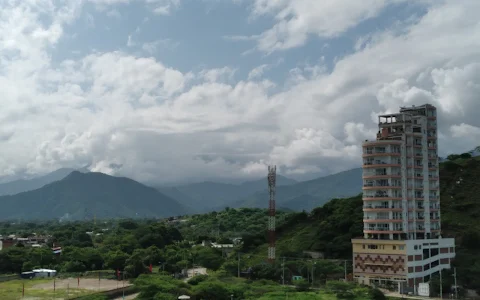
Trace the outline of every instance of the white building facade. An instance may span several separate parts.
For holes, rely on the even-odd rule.
[[[382,115],[378,117],[379,129],[376,140],[363,142],[363,185],[364,241],[378,240],[384,249],[376,249],[375,253],[389,251],[393,254],[403,256],[404,272],[400,270],[394,271],[397,283],[399,272],[403,274],[401,278],[410,286],[413,278],[414,283],[428,281],[432,274],[443,268],[450,268],[450,261],[455,255],[455,246],[454,239],[441,239],[441,232],[439,168],[437,140],[437,115],[435,106],[427,104],[420,106],[402,107],[398,113]],[[356,238],[354,250],[362,252],[359,259],[368,254],[368,248],[362,246],[360,240]],[[389,241],[406,241],[401,251]],[[418,250],[419,247],[431,251]],[[370,274],[372,279],[376,274]],[[387,280],[382,274],[382,280]]]

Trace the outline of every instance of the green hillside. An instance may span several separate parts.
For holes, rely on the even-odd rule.
[[[455,237],[457,245],[457,257],[455,262],[459,281],[471,288],[480,289],[480,179],[480,157],[474,158],[462,158],[447,162],[441,164],[440,171],[442,196],[441,200],[443,237]],[[302,256],[303,251],[322,251],[327,258],[351,259],[351,238],[362,236],[362,215],[363,217],[361,195],[351,198],[331,200],[322,207],[314,209],[310,214],[304,213],[291,214],[284,223],[277,227],[277,257],[295,257]],[[245,243],[243,251],[248,252],[252,258],[252,262],[266,255],[267,248],[265,234],[262,239],[250,239]]]

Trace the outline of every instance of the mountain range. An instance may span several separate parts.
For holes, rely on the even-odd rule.
[[[358,168],[346,171],[323,177],[286,186],[278,186],[276,189],[276,206],[294,210],[309,210],[322,205],[331,199],[338,198],[350,197],[361,193],[362,187],[362,168]],[[251,207],[264,208],[268,207],[268,190],[256,192],[232,204],[231,207]]]
[[[143,217],[158,217],[162,218],[186,214],[187,209],[175,200],[161,193],[154,188],[148,187],[131,179],[123,177],[115,177],[100,173],[82,173],[78,171],[73,171],[63,179],[48,184],[38,189],[17,194],[0,197],[1,208],[0,213],[0,219],[6,219],[13,220],[18,219],[27,220],[67,219],[75,220],[95,217],[101,219],[116,217],[126,218]]]
[[[0,184],[0,196],[7,195],[12,195],[40,188],[47,184],[60,180],[64,178],[76,169],[66,168],[61,168],[45,175],[37,177],[30,179],[20,179]],[[77,171],[79,171],[84,173],[89,171],[85,169],[81,169]]]
[[[257,192],[266,192],[268,188],[267,178],[249,181],[238,184],[219,183],[210,181],[206,182],[196,183],[174,187],[162,187],[158,188],[159,191],[177,200],[196,213],[202,213],[218,209],[222,209],[233,204],[238,201],[251,195]],[[277,175],[276,182],[277,186],[290,186],[299,182],[281,175]]]
[[[236,184],[212,182],[211,181],[170,187],[153,188],[127,178],[110,176],[102,173],[91,173],[86,170],[60,169],[43,176],[27,180],[18,180],[7,183],[0,184],[0,200],[2,207],[0,219],[70,219],[74,220],[97,217],[97,218],[166,217],[178,215],[203,213],[230,207],[255,207],[262,208],[268,206],[268,184],[266,178]],[[277,175],[277,208],[298,211],[320,206],[330,199],[355,195],[361,192],[361,169],[355,169],[303,182],[299,182],[281,175]]]

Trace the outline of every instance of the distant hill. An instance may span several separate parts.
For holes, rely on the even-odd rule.
[[[332,198],[339,198],[350,197],[359,194],[362,190],[362,168],[354,169],[323,177],[286,186],[278,186],[276,189],[276,205],[282,207],[298,211],[305,210],[310,210],[315,207],[321,206]],[[266,208],[268,205],[268,193],[266,189],[263,191],[257,192],[242,199],[230,205],[232,207],[247,207]]]
[[[207,207],[185,194],[175,187],[162,187],[157,189],[159,192],[173,199],[174,199],[181,204],[186,208],[188,214],[192,214],[196,213],[200,211],[209,211],[208,207]]]
[[[231,205],[239,200],[255,193],[268,190],[268,185],[266,177],[258,180],[249,181],[239,184],[233,184],[213,182],[203,182],[167,188],[163,187],[158,188],[159,191],[170,196],[187,207],[194,209],[196,213],[201,213],[211,211],[217,209],[222,209]],[[298,183],[294,180],[281,175],[277,175],[277,186],[285,186]]]
[[[110,176],[102,173],[82,173],[75,170],[63,179],[46,185],[38,189],[9,196],[0,196],[1,205],[0,214],[0,219],[8,219],[41,220],[57,218],[76,219],[93,218],[94,214],[99,219],[120,217],[124,218],[145,217],[166,217],[186,214],[187,209],[176,201],[154,189],[127,178]]]
[[[64,178],[76,169],[66,168],[62,168],[45,175],[30,179],[21,179],[8,182],[0,184],[0,196],[7,195],[12,195],[20,193],[37,189],[47,184],[60,180]],[[83,169],[78,171],[80,171],[84,173],[89,171]]]

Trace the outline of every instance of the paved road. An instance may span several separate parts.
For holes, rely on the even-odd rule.
[[[395,292],[389,292],[383,291],[386,297],[392,297],[408,299],[430,300],[445,300],[449,298],[444,297],[443,299],[439,298],[431,297],[413,296],[402,295],[402,294]]]

